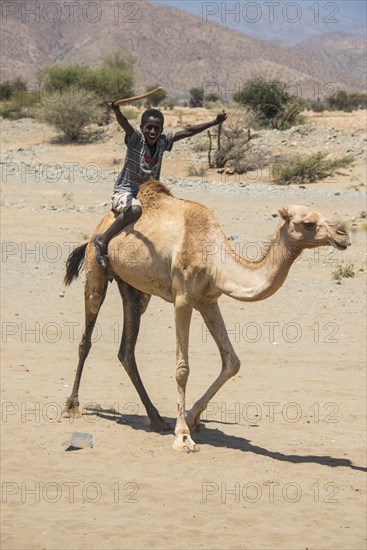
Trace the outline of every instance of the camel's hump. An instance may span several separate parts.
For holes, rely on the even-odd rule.
[[[172,213],[173,209],[178,207],[179,204],[181,209],[185,211],[187,216],[189,216],[191,224],[194,218],[198,217],[203,224],[205,218],[206,219],[214,220],[213,213],[203,204],[193,201],[176,197],[171,192],[164,184],[159,181],[152,179],[150,179],[140,187],[137,197],[142,203],[143,211],[143,215],[146,210],[161,209],[166,212]]]
[[[137,198],[144,204],[148,205],[149,203],[154,202],[158,199],[163,195],[168,196],[172,196],[172,194],[168,188],[164,184],[159,181],[152,179],[150,179],[140,187]]]

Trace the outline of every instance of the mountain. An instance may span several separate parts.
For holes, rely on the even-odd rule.
[[[335,82],[344,79],[346,68],[350,67],[353,74],[353,81],[360,83],[361,89],[366,86],[366,62],[367,58],[366,47],[366,41],[359,37],[340,32],[336,32],[314,37],[294,46],[293,50],[303,56],[313,59],[317,58],[322,63],[332,68]],[[333,81],[325,85],[325,87],[331,89]]]
[[[171,7],[149,2],[106,2],[102,0],[78,4],[64,0],[56,0],[45,4],[37,2],[32,11],[22,11],[25,3],[6,3],[18,7],[17,13],[2,16],[1,81],[23,77],[31,87],[37,87],[37,71],[46,65],[56,63],[84,63],[97,67],[105,55],[115,48],[127,48],[135,55],[136,93],[144,91],[148,85],[160,83],[173,98],[187,98],[191,87],[203,86],[205,91],[217,92],[223,100],[229,99],[232,93],[240,88],[244,81],[256,75],[284,80],[302,97],[313,97],[315,88],[323,89],[330,81],[338,88],[350,90],[363,90],[365,85],[365,66],[366,40],[361,37],[322,35],[296,45],[287,45],[261,40],[233,30],[214,22],[204,22],[201,18]]]
[[[287,43],[297,43],[327,33],[346,33],[359,36],[366,36],[367,25],[365,4],[362,0],[358,3],[354,0],[340,1],[336,2],[305,0],[294,2],[287,0],[279,0],[272,2],[261,0],[254,2],[197,2],[197,0],[153,0],[157,3],[177,8],[201,17],[203,21],[216,22],[243,33],[263,40],[280,41]]]

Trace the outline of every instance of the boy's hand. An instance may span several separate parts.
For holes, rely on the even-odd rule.
[[[215,120],[215,124],[217,125],[222,123],[227,119],[227,115],[224,110],[223,112],[218,114]]]
[[[115,110],[119,109],[119,106],[114,104],[114,102],[117,100],[112,100],[107,103],[107,104],[111,109]]]

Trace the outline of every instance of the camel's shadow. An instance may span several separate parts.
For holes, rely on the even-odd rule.
[[[327,455],[307,455],[285,454],[254,445],[248,439],[232,435],[227,434],[217,428],[209,428],[203,425],[214,421],[203,421],[202,427],[200,432],[194,435],[195,442],[200,445],[210,445],[214,447],[227,448],[244,452],[248,452],[259,455],[265,456],[273,459],[297,464],[300,463],[314,463],[333,468],[338,467],[347,467],[352,469],[366,472],[367,468],[365,467],[354,465],[351,460],[344,458],[337,458]],[[100,418],[118,423],[133,429],[152,432],[149,420],[146,416],[135,414],[122,414],[110,409],[93,408],[91,407],[83,410],[85,415],[94,415]],[[176,420],[177,419],[165,417],[165,420],[172,426],[172,430],[161,432],[161,435],[172,435]],[[217,425],[222,423],[216,421]]]

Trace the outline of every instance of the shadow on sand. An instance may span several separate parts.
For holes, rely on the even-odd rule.
[[[201,432],[194,435],[195,442],[200,445],[210,445],[214,447],[225,448],[251,453],[268,457],[276,460],[294,463],[312,463],[330,467],[347,467],[355,470],[367,472],[367,468],[365,467],[354,465],[351,460],[344,458],[338,458],[326,455],[307,455],[285,454],[254,445],[248,439],[232,435],[229,435],[217,428],[208,428],[202,423]],[[103,419],[115,422],[136,430],[151,432],[150,423],[148,417],[136,414],[122,414],[110,409],[87,407],[84,411],[84,415],[93,415]],[[172,427],[171,431],[161,432],[161,435],[172,435],[174,428],[176,419],[164,417],[165,419]],[[206,424],[214,421],[205,421]],[[221,424],[221,422],[216,422],[216,424]]]

